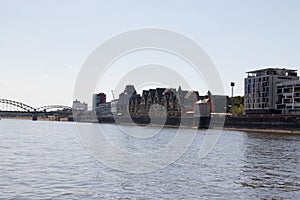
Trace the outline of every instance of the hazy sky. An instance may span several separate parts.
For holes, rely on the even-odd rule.
[[[243,80],[246,71],[270,66],[291,68],[300,70],[300,1],[296,0],[270,0],[228,1],[170,0],[135,1],[123,0],[116,1],[68,0],[45,0],[41,1],[21,0],[0,0],[0,97],[20,101],[33,106],[39,106],[53,104],[71,105],[75,81],[80,68],[84,61],[95,48],[111,37],[122,32],[145,27],[155,27],[175,30],[191,38],[203,47],[215,64],[223,80],[225,92],[230,94],[230,81],[236,82],[235,95],[243,95]]]

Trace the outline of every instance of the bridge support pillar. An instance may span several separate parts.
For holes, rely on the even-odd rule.
[[[38,119],[37,120],[37,115],[38,114],[34,113],[32,119],[32,121],[37,121]]]

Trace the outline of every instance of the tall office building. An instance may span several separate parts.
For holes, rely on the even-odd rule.
[[[276,113],[276,108],[277,92],[276,85],[279,83],[292,80],[298,80],[297,74],[296,70],[287,69],[283,68],[282,69],[278,68],[268,68],[264,69],[256,70],[247,72],[248,74],[247,78],[245,78],[244,99],[244,106],[246,114],[257,113],[267,114],[268,113]]]
[[[100,104],[105,104],[106,102],[106,94],[104,93],[98,93],[100,94],[95,94],[94,93],[93,98],[92,107],[94,112],[97,108],[98,106],[99,108]]]

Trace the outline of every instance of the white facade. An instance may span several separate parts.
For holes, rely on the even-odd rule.
[[[197,101],[194,105],[194,117],[209,117],[210,115],[210,104],[205,100],[201,100]]]
[[[118,101],[119,100],[112,100],[111,103],[111,110],[112,114],[117,115],[118,111],[117,109]]]
[[[77,100],[73,101],[72,110],[75,111],[87,111],[88,109],[88,104],[84,102],[82,103],[76,99]]]

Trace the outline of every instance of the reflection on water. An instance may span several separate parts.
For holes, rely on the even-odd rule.
[[[73,123],[51,122],[41,122],[0,120],[0,156],[1,160],[0,169],[0,199],[127,199],[162,199],[258,199],[262,198],[269,199],[298,199],[300,195],[300,169],[299,165],[300,155],[300,135],[292,135],[249,133],[234,131],[224,131],[212,152],[204,159],[199,159],[199,149],[205,135],[206,131],[199,131],[196,135],[194,142],[181,158],[163,169],[150,173],[139,174],[125,173],[110,168],[98,161],[86,151],[79,138]],[[147,141],[143,135],[135,140],[129,135],[123,135],[119,128],[114,125],[102,124],[103,128],[111,130],[110,136],[117,146],[126,148],[131,151],[148,151],[152,148],[157,149],[172,140],[176,133],[175,129],[164,129],[163,134],[156,135]],[[137,134],[137,128],[127,126],[122,128]],[[192,130],[186,130],[187,135]],[[100,126],[95,124],[86,126]]]

